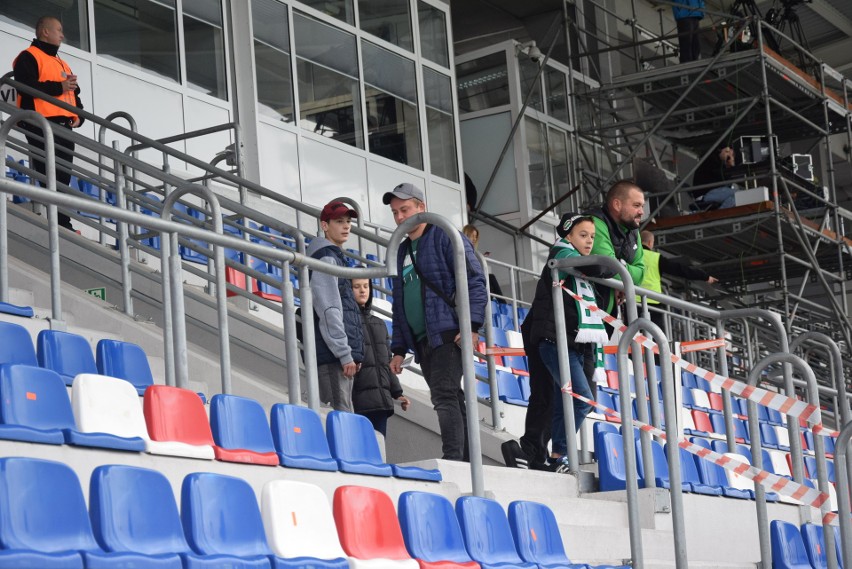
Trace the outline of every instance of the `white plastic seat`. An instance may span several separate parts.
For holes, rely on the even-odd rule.
[[[521,333],[512,330],[508,330],[505,332],[508,345],[508,347],[512,348],[516,348],[523,349],[524,347],[523,341]]]
[[[697,388],[692,388],[690,391],[692,395],[694,402],[695,406],[704,409],[708,410],[712,408],[709,399],[707,392]]]
[[[145,441],[146,452],[153,454],[214,460],[214,453],[212,447],[202,447],[179,442],[150,440],[142,406],[137,392],[133,385],[126,380],[94,374],[78,374],[72,383],[72,408],[79,431],[91,433],[96,432],[126,437],[139,437]]]
[[[778,426],[774,426],[775,431],[779,446],[783,446],[789,448],[790,444],[789,433],[786,427]]]
[[[684,430],[690,430],[694,431],[696,427],[690,409],[683,407],[681,415],[683,421],[682,425]]]
[[[729,486],[736,489],[743,490],[754,491],[754,482],[750,479],[737,473],[732,470],[726,468],[725,471]],[[743,455],[736,453],[724,453],[725,456],[742,463],[751,464],[748,458]]]
[[[774,472],[780,476],[791,476],[791,472],[787,460],[785,451],[769,450],[768,451]]]
[[[283,480],[273,480],[264,485],[261,496],[261,510],[268,543],[277,557],[288,558],[304,557],[322,559],[346,558],[340,543],[330,502],[320,487],[307,483]]]
[[[380,309],[388,313],[392,313],[392,303],[385,299],[374,296],[371,303],[373,308]],[[391,320],[391,318],[381,313],[373,311],[373,313],[380,318],[384,320]]]

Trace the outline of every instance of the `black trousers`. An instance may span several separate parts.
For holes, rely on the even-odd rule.
[[[75,145],[72,141],[62,136],[62,128],[54,128],[54,145],[57,162],[56,173],[57,184],[69,185],[71,177],[70,171],[58,165],[59,160],[72,162]],[[30,146],[44,153],[45,147],[44,141],[40,139],[43,135],[42,129],[25,123],[20,123],[22,128],[27,131],[26,136],[27,141]],[[46,178],[46,163],[42,158],[34,154],[31,158],[32,167]],[[70,216],[60,211],[57,218],[60,226],[69,229],[73,229]],[[59,119],[53,120],[49,119],[55,126],[71,129],[70,119]],[[46,187],[46,183],[40,183],[41,187]]]
[[[676,21],[677,27],[679,46],[679,60],[681,64],[699,59],[700,55],[700,37],[698,32],[701,18],[691,17],[686,18],[682,18]]]

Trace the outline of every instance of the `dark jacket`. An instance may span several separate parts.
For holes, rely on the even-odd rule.
[[[393,400],[403,395],[403,390],[396,375],[391,372],[389,365],[391,357],[388,334],[385,321],[371,313],[372,293],[365,306],[359,308],[363,326],[364,346],[364,357],[361,368],[354,378],[352,401],[355,412],[362,414],[385,411],[388,416],[395,414]]]
[[[701,186],[708,185],[704,188],[695,190],[691,192],[694,199],[698,199],[711,190],[724,185],[727,183],[727,171],[728,169],[719,157],[719,151],[716,150],[702,162],[693,175],[692,186]],[[716,184],[715,186],[710,184]]]
[[[314,298],[316,353],[318,365],[337,363],[345,364],[351,362],[363,362],[364,354],[363,327],[361,322],[360,309],[354,297],[350,279],[334,277],[318,272],[311,271],[312,291]],[[315,259],[332,259],[338,266],[346,266],[346,261],[341,249],[321,237],[313,238],[307,253]],[[340,309],[332,302],[326,308],[321,301],[323,296],[331,295],[331,291],[326,289],[334,280],[337,285],[337,290],[341,303]],[[323,332],[331,335],[331,339],[336,340],[334,351],[323,337]],[[343,331],[338,324],[328,320],[342,319]],[[322,282],[321,290],[316,290],[317,282]],[[318,309],[323,311],[323,319],[317,313]],[[328,283],[319,279],[330,279]],[[345,333],[345,339],[340,336]]]
[[[422,274],[450,300],[454,300],[456,292],[453,246],[450,239],[442,229],[428,225],[419,239],[416,258],[418,267]],[[421,284],[428,341],[432,349],[453,341],[459,330],[459,323],[455,309],[425,284],[421,277]],[[396,355],[402,355],[412,350],[418,363],[421,356],[416,351],[416,342],[405,315],[402,278],[403,266],[409,247],[409,241],[405,239],[399,248],[397,262],[398,276],[393,279],[393,331],[392,352]],[[485,279],[481,266],[468,239],[462,236],[465,247],[472,331],[477,331],[483,325],[487,298]]]
[[[50,96],[57,97],[63,93],[61,82],[52,81],[39,81],[39,71],[37,61],[27,50],[20,52],[14,63],[14,76],[15,80],[35,89],[39,90]],[[51,56],[56,57],[59,47],[34,38],[31,45]],[[28,110],[35,110],[33,97],[24,93],[18,92],[17,96],[20,101],[21,109]],[[83,105],[79,96],[80,90],[79,85],[75,91],[76,106],[82,110]],[[80,124],[85,120],[80,116]]]
[[[599,207],[584,213],[595,218],[596,233],[595,240],[591,254],[598,254],[612,257],[624,263],[635,285],[639,285],[643,281],[645,271],[643,250],[640,243],[638,230],[626,228],[612,218],[607,209]],[[616,308],[614,291],[608,287],[597,284],[595,288],[602,301],[601,307],[612,315]],[[600,266],[591,266],[583,269],[583,273],[592,277],[612,278],[617,274],[608,267]]]
[[[540,341],[545,339],[555,341],[557,337],[552,293],[553,287],[553,282],[551,270],[546,263],[537,283],[533,302],[530,310],[522,325],[522,334],[524,338],[524,343],[528,353],[530,348],[537,346]],[[563,290],[563,309],[566,327],[566,333],[569,346],[574,344],[579,325],[579,319],[575,300]],[[553,259],[560,249],[551,246],[547,261]],[[579,269],[584,273],[591,272],[598,266],[590,266]],[[600,306],[601,300],[596,291],[596,304]]]

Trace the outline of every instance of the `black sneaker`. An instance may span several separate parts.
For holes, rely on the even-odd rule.
[[[506,466],[512,468],[530,469],[528,456],[523,450],[518,442],[514,440],[504,442],[501,446],[501,450],[504,460]]]
[[[569,467],[567,457],[553,458],[542,464],[530,467],[536,470],[558,473],[569,473]]]

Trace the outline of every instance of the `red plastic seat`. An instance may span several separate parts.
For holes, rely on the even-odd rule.
[[[197,393],[186,389],[162,385],[152,385],[146,390],[144,400],[144,414],[150,438],[154,441],[177,443],[186,449],[187,453],[171,452],[163,454],[181,454],[198,458],[214,458],[214,442],[208,418],[201,400]]]
[[[721,394],[712,392],[708,392],[708,397],[710,405],[713,410],[723,411],[723,402]]]
[[[381,559],[398,562],[399,569],[418,569],[419,565],[417,561],[411,558],[406,548],[394,506],[389,496],[380,490],[358,486],[340,486],[335,492],[333,502],[334,516],[341,544],[345,552],[349,557],[353,568],[358,567],[358,561]]]
[[[691,411],[696,431],[697,430],[709,433],[715,433],[709,416],[707,412],[696,410]]]

